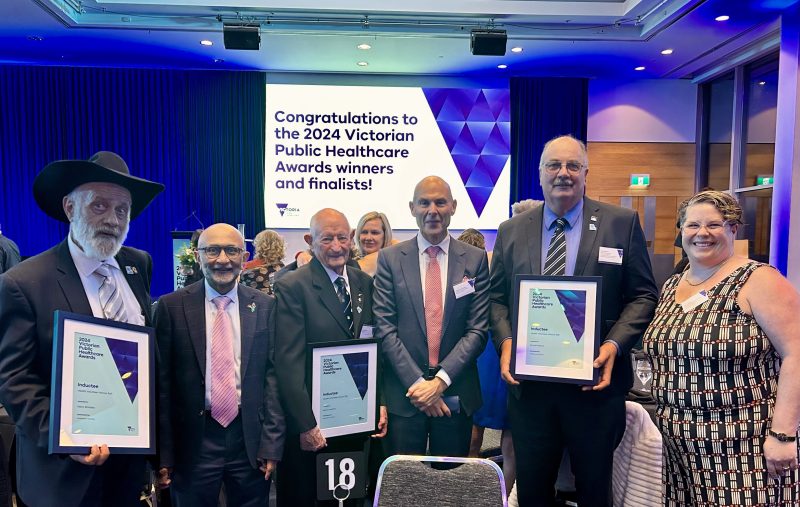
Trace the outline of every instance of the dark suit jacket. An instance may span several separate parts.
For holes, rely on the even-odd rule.
[[[340,341],[354,339],[349,333],[349,326],[343,313],[333,285],[319,260],[313,259],[310,263],[295,270],[276,282],[274,286],[278,301],[277,310],[277,336],[275,352],[280,393],[286,412],[288,431],[293,436],[307,431],[318,425],[312,410],[309,389],[306,383],[307,365],[306,348],[309,343]],[[363,325],[372,325],[372,278],[358,269],[346,266],[354,318],[355,338],[359,338]]]
[[[18,481],[20,494],[25,502],[36,505],[79,505],[89,487],[97,467],[82,465],[68,458],[48,454],[53,325],[54,311],[58,309],[91,316],[91,308],[65,239],[56,246],[14,267],[0,277],[0,399],[17,425]],[[151,256],[143,251],[124,246],[115,257],[144,314],[146,325],[151,325],[149,290],[152,266]],[[135,273],[128,273],[126,266],[136,267]],[[144,473],[144,460],[141,460],[141,477]]]
[[[412,416],[420,412],[405,396],[408,388],[428,371],[428,346],[417,237],[408,240],[380,251],[375,281],[375,314],[378,336],[382,341],[382,349],[385,361],[391,367],[385,368],[383,380],[388,410],[397,415]],[[488,294],[489,276],[486,252],[451,237],[448,253],[448,272],[443,290],[446,290],[439,366],[450,376],[452,383],[442,396],[458,395],[466,414],[471,414],[481,406],[482,402],[476,360],[484,349],[487,340],[489,299]],[[475,278],[475,292],[457,299],[453,287],[466,278]]]
[[[159,444],[160,466],[176,467],[176,473],[180,473],[195,462],[202,443],[205,421],[206,328],[205,305],[205,282],[201,280],[187,287],[161,297],[156,307],[155,318],[159,359]],[[281,459],[285,432],[285,423],[279,399],[272,355],[275,336],[275,302],[274,298],[239,283],[238,289],[241,336],[241,416],[246,452],[251,465],[257,469],[259,459]]]
[[[615,360],[610,391],[620,393],[626,393],[632,385],[632,370],[628,352],[641,338],[653,315],[657,299],[657,288],[653,278],[650,261],[637,213],[631,210],[584,198],[582,233],[574,272],[575,276],[602,276],[601,323],[602,341],[613,340],[619,347],[621,355]],[[504,339],[511,336],[516,324],[516,311],[509,312],[513,294],[513,279],[516,274],[541,274],[541,239],[543,215],[543,206],[538,206],[503,223],[499,226],[493,252],[490,289],[493,338],[498,349]],[[599,247],[623,249],[623,260],[621,265],[598,263]]]

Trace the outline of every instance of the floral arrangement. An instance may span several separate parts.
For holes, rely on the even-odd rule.
[[[197,266],[194,248],[190,245],[186,245],[180,249],[178,254],[175,255],[180,264],[180,269],[184,275],[192,275]]]

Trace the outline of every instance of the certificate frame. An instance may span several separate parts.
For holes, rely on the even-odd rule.
[[[308,371],[312,410],[322,433],[325,438],[372,434],[376,432],[379,419],[378,389],[379,361],[379,345],[377,339],[360,339],[334,342],[319,342],[308,345],[308,357],[310,364]],[[338,397],[339,406],[330,405],[332,401]],[[350,413],[342,413],[343,410],[356,410]],[[351,357],[351,363],[347,363],[346,357]],[[362,369],[366,367],[365,378]],[[355,397],[360,394],[361,400]]]
[[[106,444],[114,454],[156,454],[155,424],[155,333],[153,328],[56,310],[54,320],[49,437],[48,454],[88,454],[93,444]]]
[[[569,383],[581,385],[596,385],[599,380],[600,370],[593,367],[593,361],[597,356],[601,342],[601,314],[602,278],[598,276],[563,276],[515,275],[513,307],[515,313],[512,341],[511,374],[517,379]]]

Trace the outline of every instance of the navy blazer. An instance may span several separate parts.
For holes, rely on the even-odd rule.
[[[383,380],[388,411],[408,418],[420,412],[405,396],[409,387],[428,371],[428,344],[417,238],[414,238],[380,250],[375,281],[375,314],[378,336],[382,341],[382,350],[386,364]],[[476,361],[487,343],[489,301],[488,296],[489,277],[487,256],[485,251],[452,238],[448,251],[448,272],[446,277],[444,310],[439,364],[450,377],[452,383],[442,396],[458,396],[462,407],[468,415],[480,408],[482,402]],[[475,278],[475,292],[457,299],[453,287],[465,280]]]
[[[176,467],[176,473],[182,473],[195,463],[202,443],[205,421],[206,328],[205,303],[205,281],[201,280],[189,286],[161,297],[156,307],[155,322],[159,362],[159,451],[160,467]],[[238,283],[239,312],[241,328],[241,416],[246,452],[252,467],[258,468],[258,460],[281,460],[285,435],[285,422],[279,398],[273,360],[273,351],[275,332],[275,298]]]
[[[83,465],[62,456],[48,455],[52,358],[53,320],[55,309],[92,316],[91,306],[69,251],[66,239],[54,247],[17,265],[0,277],[0,400],[16,423],[17,435],[18,487],[23,501],[35,505],[80,505],[90,486],[98,467]],[[123,246],[115,258],[143,312],[146,325],[151,325],[149,291],[152,267],[151,257],[146,252]],[[144,478],[144,459],[140,457],[112,456],[115,460],[131,460],[130,472]],[[120,496],[120,506],[131,499]],[[136,269],[126,270],[127,265]]]
[[[653,276],[644,236],[637,213],[628,209],[584,198],[581,240],[579,245],[574,272],[575,276],[602,276],[601,315],[601,341],[612,340],[618,345],[622,357],[615,361],[609,390],[618,393],[626,393],[632,386],[632,373],[631,362],[628,358],[631,348],[640,340],[654,313],[658,292]],[[542,265],[541,248],[543,204],[500,224],[493,252],[490,289],[493,338],[498,351],[503,340],[511,336],[517,313],[508,309],[512,305],[513,281],[515,274],[540,274]],[[598,262],[600,246],[623,250],[623,259],[621,265]],[[518,395],[518,389],[512,389],[513,394]]]

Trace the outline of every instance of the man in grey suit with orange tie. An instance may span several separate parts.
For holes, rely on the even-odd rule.
[[[419,227],[419,233],[415,238],[381,250],[375,279],[374,312],[386,366],[384,370],[384,388],[389,414],[388,446],[390,454],[425,454],[429,444],[431,454],[442,456],[464,456],[468,455],[473,413],[482,405],[476,360],[486,344],[488,323],[488,263],[485,251],[453,239],[448,232],[448,226],[457,206],[448,184],[440,177],[430,176],[417,183],[409,208]]]

